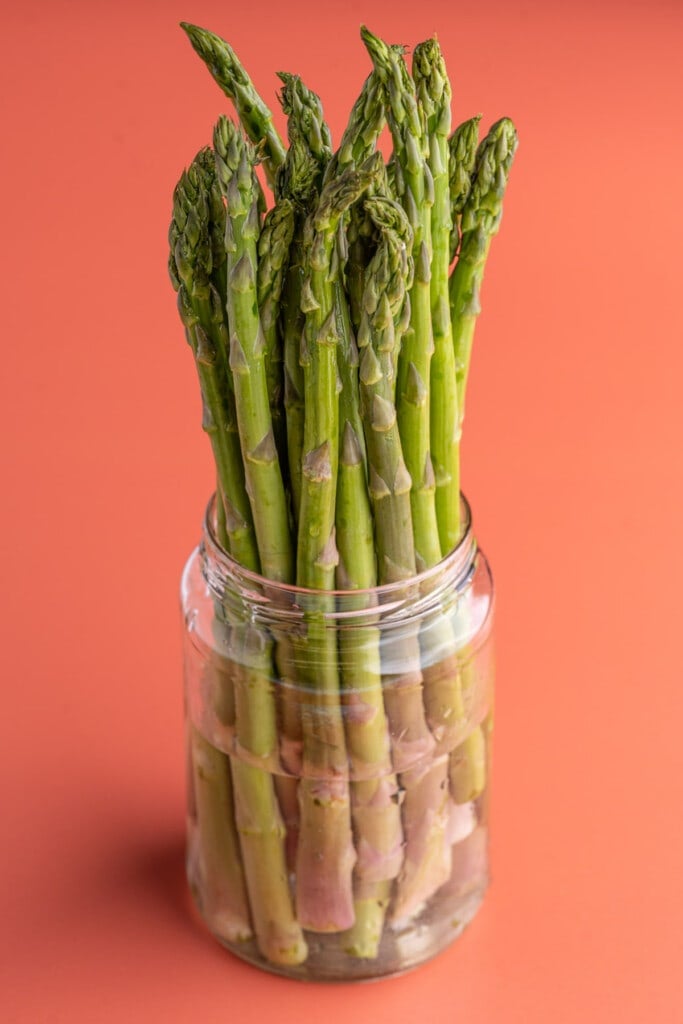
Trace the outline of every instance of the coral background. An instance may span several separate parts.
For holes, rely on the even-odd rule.
[[[25,1],[3,10],[2,313],[0,432],[3,705],[0,720],[2,839],[0,858],[0,1018],[21,1024],[276,1021],[508,1024],[683,1021],[680,956],[683,931],[683,771],[680,596],[683,577],[681,209],[683,5],[674,0],[423,2],[274,3]],[[490,257],[468,397],[463,478],[498,585],[498,689],[494,792],[493,886],[483,911],[458,943],[415,974],[366,987],[302,986],[256,972],[224,952],[190,917],[182,876],[184,793],[177,586],[182,563],[196,541],[212,479],[209,448],[200,430],[198,389],[166,276],[166,235],[172,188],[182,166],[207,139],[223,99],[176,25],[184,17],[225,34],[273,103],[277,68],[297,71],[322,95],[336,138],[370,64],[356,33],[361,20],[388,39],[413,44],[437,30],[452,73],[456,121],[482,110],[486,125],[504,113],[515,118],[521,138],[500,235]]]

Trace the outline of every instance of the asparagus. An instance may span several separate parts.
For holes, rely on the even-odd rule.
[[[400,173],[397,177],[397,190],[413,230],[414,278],[410,293],[411,325],[404,337],[398,365],[397,396],[398,423],[406,464],[412,483],[410,496],[417,568],[421,570],[439,561],[441,554],[435,504],[435,481],[430,452],[430,364],[434,345],[431,322],[430,280],[431,272],[431,207],[433,200],[433,181],[425,156],[426,141],[418,108],[415,86],[408,72],[402,55],[396,47],[390,47],[363,26],[361,35],[384,87],[387,118],[393,140],[395,157]]]
[[[491,241],[499,229],[502,213],[502,203],[512,162],[517,146],[517,134],[513,123],[506,117],[494,124],[478,148],[470,190],[464,203],[461,222],[462,235],[458,260],[450,278],[450,305],[456,360],[456,379],[459,413],[459,430],[462,426],[465,406],[464,399],[476,319],[480,311],[479,294]]]
[[[452,263],[456,257],[460,242],[460,221],[464,205],[470,190],[477,148],[479,124],[481,120],[481,115],[477,115],[459,125],[449,138],[449,186],[451,201],[452,229],[450,258]]]
[[[459,412],[458,437],[459,442],[464,414],[466,385],[476,318],[480,312],[479,293],[491,241],[499,228],[502,212],[502,201],[517,143],[516,131],[510,119],[504,118],[494,124],[478,148],[467,196],[461,202],[461,236],[458,260],[450,278],[449,289],[456,364],[456,386]],[[463,745],[452,753],[450,761],[450,778],[452,795],[457,803],[474,798],[482,792],[485,785],[484,737],[478,727],[472,732]],[[463,140],[460,145],[461,154],[472,142],[477,125],[470,123],[470,128],[463,128]],[[465,667],[465,681],[469,670]]]
[[[459,540],[459,441],[480,284],[516,144],[513,124],[503,118],[476,149],[479,116],[450,131],[450,87],[436,38],[417,45],[410,77],[400,48],[361,30],[373,64],[335,154],[319,98],[296,75],[280,72],[289,146],[286,152],[268,109],[228,44],[208,31],[183,23],[192,44],[235,107],[255,151],[224,117],[216,127],[215,150],[202,149],[175,189],[169,270],[201,383],[204,427],[211,439],[217,470],[216,536],[237,562],[275,581],[298,584],[304,629],[289,636],[279,625],[267,632],[217,604],[214,629],[223,654],[211,664],[210,722],[196,722],[191,735],[193,805],[200,820],[196,850],[205,903],[219,914],[211,925],[232,942],[254,935],[262,953],[273,963],[298,964],[308,955],[301,928],[341,932],[338,945],[356,957],[376,957],[387,911],[396,926],[413,917],[450,873],[452,837],[460,835],[486,779],[484,735],[479,727],[461,742],[472,681],[448,621],[424,620],[380,648],[379,615],[367,596],[379,581],[407,588],[416,573],[437,563]],[[338,610],[331,588],[344,589],[343,607],[365,613],[334,631],[327,617]],[[277,202],[262,222],[266,204],[253,168],[261,159]],[[387,166],[374,151],[386,117],[395,147]],[[296,869],[296,918],[287,867]],[[236,751],[229,757],[206,741],[198,727],[222,747]],[[271,688],[273,658],[281,686]]]
[[[426,135],[428,151],[427,163],[433,182],[434,201],[431,210],[432,257],[430,287],[434,349],[430,369],[430,431],[431,457],[435,478],[435,502],[441,552],[448,554],[460,539],[460,502],[457,392],[453,385],[455,378],[455,363],[448,293],[452,219],[449,180],[449,145],[451,89],[441,51],[436,38],[418,44],[414,52],[413,71],[419,110]],[[447,653],[438,664],[426,664],[423,669],[427,718],[441,750],[449,749],[455,735],[461,733],[464,714],[457,659],[454,652],[452,630],[445,620],[432,625],[433,637],[428,645],[423,637],[423,647],[440,648]]]
[[[203,900],[202,910],[209,924],[229,941],[244,942],[252,936],[245,881],[234,823],[234,799],[228,757],[208,743],[194,727],[190,729],[190,746],[198,831],[199,865],[202,880]]]
[[[241,135],[227,118],[223,117],[217,123],[214,133],[217,172],[223,193],[227,201],[226,238],[228,289],[227,305],[230,328],[230,366],[233,376],[236,410],[244,462],[247,490],[250,499],[263,576],[288,583],[293,581],[293,549],[290,534],[286,499],[274,436],[268,398],[264,360],[265,342],[258,312],[256,282],[258,216],[253,157]]]
[[[181,26],[186,33],[195,51],[204,62],[216,82],[225,94],[234,104],[244,130],[253,144],[263,146],[263,162],[267,178],[272,187],[278,169],[285,159],[285,148],[273,122],[272,113],[256,91],[248,74],[227,42],[208,30],[186,22],[181,22]]]
[[[301,500],[297,557],[297,583],[302,587],[330,591],[334,586],[337,551],[335,537],[335,502],[339,449],[339,415],[337,385],[337,334],[332,273],[335,237],[341,216],[377,176],[379,159],[370,158],[358,171],[348,171],[323,189],[318,206],[306,225],[306,278],[301,299],[307,320],[301,354],[304,373],[305,410]],[[351,873],[356,858],[351,838],[346,748],[340,708],[336,637],[325,625],[324,614],[331,609],[329,596],[310,601],[305,614],[307,628],[302,653],[302,668],[306,678],[308,703],[303,712],[304,776],[300,784],[301,827],[297,863],[297,912],[303,926],[315,931],[335,931],[349,928],[354,922]]]
[[[342,938],[343,948],[355,957],[376,958],[393,877],[398,874],[402,860],[402,833],[396,776],[392,769],[387,718],[384,709],[378,629],[364,623],[360,627],[351,624],[340,632],[339,651],[346,736],[354,781],[351,786],[351,812],[358,857],[354,871],[354,925]],[[335,312],[339,339],[340,411],[340,450],[336,510],[336,535],[339,557],[335,581],[338,589],[368,591],[377,585],[372,515],[366,481],[367,471],[362,423],[358,399],[358,352],[351,328],[345,294],[338,279],[335,283]],[[367,595],[362,593],[357,599],[345,598],[344,608],[367,610]]]
[[[212,266],[206,181],[204,174],[205,160],[200,155],[182,176],[174,192],[173,213],[169,236],[172,249],[169,262],[171,280],[178,293],[178,308],[197,367],[203,404],[202,426],[210,438],[217,470],[220,500],[225,512],[225,528],[231,552],[238,561],[260,568],[251,511],[244,487],[244,474],[233,400],[225,386],[226,374],[223,334],[216,319],[216,302],[211,300],[215,293],[210,280]]]
[[[324,119],[320,98],[304,84],[300,77],[286,72],[278,72],[278,76],[284,84],[280,94],[280,102],[284,112],[288,118],[288,135],[290,144],[298,137],[304,141],[308,151],[317,163],[316,187],[320,187],[323,175],[332,155],[332,143],[329,129]]]
[[[358,858],[354,872],[354,924],[342,938],[343,948],[353,957],[376,958],[392,884],[402,862],[402,833],[396,776],[392,772],[388,727],[383,700],[378,631],[366,627],[350,627],[340,633],[340,659],[346,707],[346,733],[352,770],[356,781],[351,786],[351,807]],[[340,455],[337,494],[336,534],[339,557],[336,580],[339,588],[346,590],[369,590],[377,584],[372,515],[366,481],[367,469],[364,437],[358,398],[358,352],[351,325],[351,315],[340,277],[335,282],[337,326],[339,335],[340,413]],[[326,180],[364,162],[373,152],[385,121],[379,78],[374,71],[369,75],[353,108],[339,148],[326,170]],[[357,236],[349,247],[340,226],[341,261],[345,263],[350,296],[356,297],[355,322],[360,322],[359,308],[368,240]],[[351,223],[364,220],[357,205],[351,209]],[[365,597],[348,602],[349,607],[365,608]]]
[[[288,129],[293,138],[277,178],[276,193],[279,197],[275,210],[282,204],[291,204],[293,216],[293,229],[282,292],[280,325],[284,370],[284,408],[286,427],[286,445],[291,519],[296,527],[301,496],[301,470],[304,416],[303,373],[299,358],[304,321],[301,305],[303,282],[303,230],[306,213],[315,197],[319,167],[303,136],[292,124]],[[276,787],[287,828],[287,856],[290,867],[295,867],[300,823],[298,780],[302,765],[302,734],[299,682],[297,678],[291,639],[280,630],[276,639],[276,663],[283,684],[276,689],[281,725],[280,749],[283,765],[292,775],[277,775]]]
[[[283,346],[280,324],[283,291],[295,225],[294,207],[290,199],[283,198],[267,213],[258,242],[257,292],[259,313],[264,337],[264,356],[269,406],[280,467],[284,476],[287,465],[287,437],[282,405],[284,380],[283,375]]]
[[[458,541],[460,532],[459,515],[460,500],[459,477],[459,458],[456,434],[458,419],[456,390],[451,386],[455,376],[455,363],[448,294],[451,223],[448,138],[451,118],[450,111],[451,91],[444,60],[437,41],[433,38],[419,44],[414,51],[413,70],[419,109],[423,119],[429,148],[427,163],[433,180],[434,200],[431,210],[431,228],[432,250],[430,290],[434,349],[430,370],[430,434],[431,456],[435,477],[435,500],[440,546],[443,553],[449,553]]]
[[[410,249],[412,235],[408,220],[399,205],[381,196],[366,199],[365,206],[380,235],[377,250],[369,266],[363,302],[364,316],[359,336],[362,352],[360,374],[364,421],[370,468],[370,493],[374,507],[380,583],[408,581],[415,573],[415,557],[410,504],[410,478],[403,459],[392,386],[395,348],[405,325],[409,302],[406,294],[412,275]],[[392,916],[395,921],[412,915],[447,878],[448,864],[444,851],[443,834],[446,822],[445,771],[441,760],[434,765],[430,756],[435,743],[424,721],[418,635],[405,628],[394,640],[384,666],[385,700],[391,727],[394,763],[401,770],[400,783],[404,792],[403,819],[405,838],[405,858],[400,872]]]
[[[385,122],[381,83],[374,69],[367,78],[353,107],[339,147],[326,169],[325,180],[330,180],[347,168],[359,165],[373,153]],[[346,289],[348,293],[349,314],[354,330],[358,329],[361,314],[360,307],[361,302],[365,267],[368,261],[367,219],[362,216],[362,206],[358,204],[351,208],[347,217],[349,230],[346,239],[344,256]]]
[[[234,397],[218,374],[220,351],[212,342],[203,325],[216,334],[217,307],[207,302],[205,294],[210,271],[209,214],[206,181],[196,176],[197,188],[193,204],[183,206],[183,216],[174,216],[178,230],[171,230],[172,237],[176,236],[175,257],[176,280],[180,280],[179,299],[183,305],[181,309],[196,355],[205,402],[218,442],[225,445],[227,439],[237,439],[238,448],[233,461],[215,458],[225,491],[226,527],[233,556],[248,568],[258,572],[262,566],[251,525],[249,546],[244,542],[246,517],[236,521],[235,508],[246,508],[252,525],[238,436],[226,430],[224,420],[218,419],[225,401],[238,401],[238,388]],[[270,773],[234,756],[230,764],[234,790],[235,813],[253,924],[260,950],[271,962],[296,964],[306,958],[306,948],[299,926],[294,917],[285,866],[284,845]],[[252,672],[236,661],[237,684],[235,698],[238,708],[236,727],[238,745],[249,754],[268,762],[276,749],[270,724],[274,717],[265,713],[272,704],[269,686],[271,658],[268,649],[251,654]],[[233,627],[233,634],[243,649],[250,639],[249,628]],[[189,192],[183,179],[176,193],[176,204],[187,204]],[[243,242],[249,245],[249,230]],[[228,255],[228,273],[233,277]]]
[[[434,204],[434,179],[427,160],[429,150],[428,125],[423,124],[415,84],[409,76],[403,57],[365,29],[360,32],[385,88],[388,121],[394,145],[396,188],[413,230],[414,279],[410,292],[410,326],[405,335],[398,362],[397,398],[396,402],[399,431],[407,470],[412,482],[410,498],[417,571],[436,564],[442,556],[435,502],[436,483],[430,448],[430,367],[434,348],[431,295],[432,229],[431,209]],[[405,786],[404,825],[406,836],[406,856],[392,913],[395,922],[411,917],[447,878],[450,867],[449,851],[444,839],[447,821],[447,760],[443,757],[423,763],[403,775],[400,782]],[[424,676],[424,693],[429,719],[442,729],[442,721],[460,695],[456,676],[451,673],[435,676],[429,670]],[[430,92],[430,102],[437,105]]]
[[[477,727],[469,735],[461,745],[451,755],[449,767],[450,785],[452,795],[456,804],[464,804],[476,799],[484,790],[486,778],[485,740],[481,728]]]
[[[304,315],[301,308],[304,254],[303,249],[303,235],[305,218],[316,198],[316,181],[318,173],[318,164],[302,135],[292,128],[293,139],[277,180],[277,192],[281,199],[287,199],[293,204],[295,217],[294,230],[284,285],[282,326],[284,367],[284,402],[287,432],[287,442],[292,514],[295,524],[298,520],[301,495],[301,469],[303,438],[304,400],[303,371],[300,362],[301,339],[304,327]]]

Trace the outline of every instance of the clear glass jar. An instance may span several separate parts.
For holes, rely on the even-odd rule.
[[[216,543],[213,500],[207,511],[201,544],[191,555],[182,578],[188,764],[187,875],[196,906],[214,936],[237,955],[265,969],[304,980],[348,980],[380,977],[410,969],[439,952],[461,933],[480,905],[488,883],[487,835],[494,664],[492,642],[493,588],[489,567],[473,536],[469,506],[463,498],[463,536],[457,548],[437,566],[407,581],[365,591],[319,592],[273,583],[238,566]]]

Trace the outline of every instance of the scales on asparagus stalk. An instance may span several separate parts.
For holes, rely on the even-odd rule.
[[[225,639],[216,662],[215,714],[232,740],[221,750],[195,723],[190,733],[201,867],[229,942],[254,936],[262,955],[272,964],[301,964],[309,954],[303,931],[338,933],[339,950],[354,958],[376,958],[388,933],[415,917],[449,875],[448,803],[471,804],[485,785],[484,733],[465,717],[461,688],[469,652],[462,651],[448,622],[429,626],[441,659],[423,660],[421,619],[388,644],[382,639],[377,584],[408,588],[418,572],[436,565],[460,540],[459,443],[480,286],[517,141],[511,121],[499,120],[477,148],[479,116],[462,123],[451,135],[450,88],[443,57],[435,38],[416,46],[410,74],[401,48],[361,30],[373,64],[336,152],[317,95],[295,74],[281,72],[280,102],[287,117],[286,147],[269,111],[229,44],[211,32],[183,22],[184,30],[220,88],[231,99],[246,137],[224,116],[216,125],[213,148],[202,149],[175,187],[168,268],[199,377],[204,427],[211,441],[217,475],[216,538],[234,561],[278,585],[297,584],[300,623],[290,634],[236,618],[234,610],[216,601],[216,629]],[[337,631],[327,625],[339,604],[366,617]],[[266,214],[254,168],[261,162],[275,197]],[[394,146],[387,163],[375,150],[386,123]]]

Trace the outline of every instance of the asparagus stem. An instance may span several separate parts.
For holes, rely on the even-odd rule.
[[[273,186],[277,171],[285,157],[285,148],[273,122],[272,113],[256,91],[250,78],[229,44],[218,36],[198,26],[181,21],[181,26],[186,33],[195,51],[204,62],[215,81],[225,94],[234,104],[244,130],[253,144],[263,146],[263,163],[269,183]]]
[[[284,112],[288,118],[288,136],[291,144],[297,137],[304,141],[308,151],[317,164],[316,189],[320,188],[325,170],[332,156],[332,144],[329,129],[324,119],[322,105],[319,97],[305,85],[300,77],[286,72],[278,72],[278,76],[284,84],[280,94],[280,102]]]
[[[283,414],[283,342],[280,327],[280,315],[282,307],[282,296],[289,259],[295,224],[294,206],[290,200],[282,199],[267,213],[258,242],[258,261],[257,278],[258,304],[265,345],[264,357],[269,405],[279,463],[284,477],[288,480],[286,426]]]
[[[410,479],[404,464],[392,391],[394,351],[407,318],[408,299],[406,293],[412,273],[410,225],[399,204],[379,196],[366,199],[364,203],[380,235],[377,250],[369,266],[363,302],[364,316],[358,342],[362,345],[360,380],[370,472],[370,489],[375,515],[380,583],[408,580],[416,573],[410,501]],[[424,719],[418,633],[406,627],[394,640],[384,668],[386,706],[391,728],[395,766],[403,770],[399,780],[403,791],[403,825],[405,837],[405,858],[400,872],[392,918],[396,920],[411,914],[443,883],[446,869],[443,836],[447,801],[446,760],[433,763],[430,756],[435,743]]]
[[[278,739],[271,679],[272,644],[264,639],[263,634],[244,622],[234,628],[238,666],[235,693],[238,755],[232,759],[232,770],[235,783],[236,822],[240,840],[252,914],[259,947],[264,956],[273,963],[298,964],[306,959],[307,949],[300,926],[295,917],[289,886],[285,843],[286,833],[278,802],[272,773],[273,761],[277,757]]]
[[[365,623],[361,627],[351,625],[340,631],[339,646],[346,738],[354,781],[351,786],[351,810],[357,856],[353,879],[355,924],[342,941],[352,956],[376,958],[392,878],[398,874],[402,860],[402,833],[396,776],[392,769],[388,725],[383,702],[379,630]],[[336,534],[339,556],[336,579],[339,589],[369,591],[377,582],[372,515],[367,487],[367,473],[358,392],[358,353],[351,329],[345,295],[336,281],[337,330],[339,335],[340,411],[341,436],[336,513]],[[345,608],[367,610],[367,594],[345,600]]]
[[[300,363],[301,340],[304,328],[304,316],[301,306],[304,272],[304,222],[316,199],[316,181],[318,173],[318,164],[301,133],[292,126],[289,131],[293,137],[285,162],[278,177],[277,190],[279,196],[293,203],[295,217],[294,230],[284,285],[282,325],[284,364],[284,403],[287,431],[287,443],[292,514],[294,522],[298,523],[301,494],[301,486],[304,414],[304,394],[303,369]]]
[[[373,70],[365,81],[360,94],[353,106],[338,150],[326,173],[326,180],[342,172],[349,166],[358,166],[375,152],[377,141],[385,124],[382,86],[377,73]]]
[[[461,223],[462,235],[458,260],[450,278],[450,304],[456,360],[456,379],[459,413],[459,428],[462,428],[465,406],[465,391],[471,356],[471,349],[476,319],[480,311],[479,294],[491,241],[499,229],[502,213],[502,203],[512,162],[517,146],[517,134],[513,123],[506,117],[494,124],[478,148],[470,190],[463,206]]]
[[[449,770],[451,793],[455,802],[459,804],[464,804],[475,799],[483,792],[486,782],[485,740],[481,727],[477,726],[460,746],[451,754]]]
[[[338,150],[328,165],[325,174],[325,181],[330,180],[349,167],[357,166],[369,157],[375,150],[377,141],[385,124],[382,85],[374,69],[366,80],[359,96],[354,104]],[[355,205],[346,217],[349,228],[345,246],[344,260],[350,318],[354,330],[358,329],[361,316],[361,304],[365,267],[368,261],[367,219],[362,215],[362,205]]]
[[[222,350],[213,344],[199,320],[216,332],[216,304],[209,301],[210,250],[205,182],[198,178],[198,188],[192,204],[183,208],[184,217],[175,217],[178,228],[175,251],[176,279],[180,281],[179,298],[181,310],[196,357],[207,415],[205,425],[211,432],[219,477],[225,490],[226,527],[232,555],[250,569],[258,572],[261,565],[249,511],[249,530],[245,527],[246,515],[238,521],[235,508],[249,508],[241,453],[228,445],[239,438],[226,427],[224,401],[244,402],[244,394],[237,385],[234,398],[218,372]],[[277,826],[275,793],[270,772],[232,757],[231,764],[237,821],[253,923],[259,948],[266,958],[279,963],[298,963],[306,957],[306,947],[293,914],[286,870],[283,836]],[[242,753],[271,763],[277,749],[270,682],[272,643],[253,656],[256,666],[245,678],[249,628],[234,622],[231,630],[236,653],[234,660],[238,685],[235,690],[237,743]],[[226,225],[239,216],[240,245],[251,248],[255,260],[255,241],[253,233],[254,201],[246,207],[241,193],[230,196],[234,203]],[[254,336],[253,326],[238,304],[237,315],[245,347]],[[236,266],[244,266],[245,252],[228,254],[227,267],[232,293]],[[252,450],[253,420],[247,419],[242,440],[246,453]],[[261,355],[261,395],[260,406],[267,423],[268,409]],[[273,555],[263,561],[283,576],[287,573],[286,551],[281,564],[273,564]],[[189,193],[186,187],[178,189],[177,204],[187,203]],[[256,309],[255,278],[251,276],[251,308]],[[234,166],[244,179],[244,168],[239,153]],[[269,878],[266,903],[263,899],[263,878]],[[233,464],[238,454],[240,474]],[[253,223],[244,224],[250,214]]]
[[[341,936],[340,940],[343,950],[355,958],[377,959],[386,914],[390,899],[392,885],[391,881],[379,881],[372,884],[367,892],[359,888],[354,902],[355,920],[354,925]]]
[[[404,462],[393,395],[394,352],[406,323],[409,303],[407,292],[412,274],[412,260],[410,254],[411,228],[399,204],[376,195],[365,200],[366,209],[380,235],[377,250],[368,267],[363,303],[364,312],[358,339],[361,349],[360,376],[363,422],[369,460],[369,489],[374,513],[379,582],[389,583],[410,579],[415,573],[415,556],[410,501],[410,478]],[[398,671],[389,674],[385,665],[385,700],[391,726],[394,765],[400,770],[429,754],[434,744],[424,719],[417,635],[406,632],[397,638],[392,657]]]
[[[304,372],[305,411],[301,502],[297,559],[297,583],[303,587],[331,591],[334,586],[337,551],[335,539],[335,501],[339,454],[339,414],[337,354],[338,337],[334,306],[334,245],[338,224],[344,212],[357,200],[378,172],[378,161],[372,158],[357,171],[349,171],[324,188],[317,207],[307,224],[306,277],[302,295],[306,324],[301,360]],[[308,703],[303,714],[304,777],[300,785],[301,826],[297,863],[297,911],[303,926],[315,931],[339,931],[352,926],[354,918],[351,877],[355,857],[351,837],[346,747],[340,707],[336,636],[325,624],[325,611],[331,610],[330,598],[321,596],[306,610],[307,633],[302,645],[302,665],[306,678]]]
[[[443,756],[406,771],[401,777],[401,785],[405,788],[404,809],[405,857],[391,913],[391,921],[397,926],[421,911],[426,902],[449,878],[451,867],[450,845],[445,841],[448,822],[448,758]]]
[[[200,868],[202,881],[203,901],[202,911],[210,926],[229,941],[240,942],[248,940],[252,935],[246,889],[234,819],[234,803],[229,761],[228,757],[208,743],[195,728],[191,728],[190,739],[194,794],[197,814]]]
[[[205,158],[200,155],[182,176],[174,192],[173,216],[169,233],[172,250],[169,261],[169,269],[172,282],[178,291],[178,307],[197,366],[203,405],[203,427],[210,439],[216,464],[220,496],[225,514],[225,526],[231,554],[244,564],[260,568],[250,505],[245,490],[244,473],[233,400],[225,384],[227,373],[224,354],[225,325],[220,318],[220,305],[211,300],[215,292],[211,285],[212,254],[210,236],[210,213]]]
[[[256,282],[257,276],[257,241],[259,229],[253,158],[244,140],[231,122],[222,116],[213,132],[217,171],[223,193],[227,201],[226,240],[228,287],[227,305],[230,330],[230,366],[233,376],[236,410],[244,463],[247,489],[251,504],[263,575],[270,579],[286,582],[293,582],[293,548],[289,530],[287,504],[272,426],[264,362],[265,343],[258,313]]]
[[[491,241],[499,228],[502,215],[502,203],[512,162],[517,146],[517,131],[509,119],[503,118],[493,125],[477,150],[468,193],[461,205],[461,236],[458,260],[450,278],[449,292],[456,365],[456,386],[459,412],[458,441],[461,433],[465,407],[465,393],[476,319],[480,311],[479,294]],[[451,787],[456,803],[467,792],[477,793],[485,785],[485,764],[481,752],[484,742],[481,730],[477,727],[461,747],[452,752],[450,772]],[[460,149],[464,166],[469,162],[466,151],[476,136],[476,124],[471,123],[469,128],[463,128]]]
[[[411,325],[404,337],[398,365],[397,406],[399,428],[407,470],[411,478],[411,505],[417,567],[418,571],[437,562],[441,556],[435,502],[435,483],[430,451],[430,364],[434,346],[431,319],[430,279],[431,273],[431,207],[433,200],[433,182],[425,157],[426,141],[418,109],[415,86],[407,70],[402,54],[362,27],[361,35],[384,87],[387,118],[393,140],[395,157],[400,173],[397,177],[397,191],[413,230],[413,252],[415,271],[410,294]]]
[[[471,187],[471,182],[476,156],[479,126],[481,115],[476,115],[459,125],[449,138],[449,187],[451,202],[452,229],[450,257],[451,263],[455,259],[460,243],[460,225],[463,208]]]
[[[431,234],[432,244],[430,294],[434,349],[430,370],[430,435],[431,455],[435,478],[435,502],[441,552],[448,553],[455,547],[460,535],[459,511],[460,507],[457,394],[453,384],[455,377],[455,359],[451,326],[448,290],[450,257],[451,209],[449,185],[449,147],[451,87],[438,43],[434,37],[417,46],[414,52],[413,71],[419,107],[425,125],[429,150],[427,162],[433,180],[434,200],[431,210]]]

